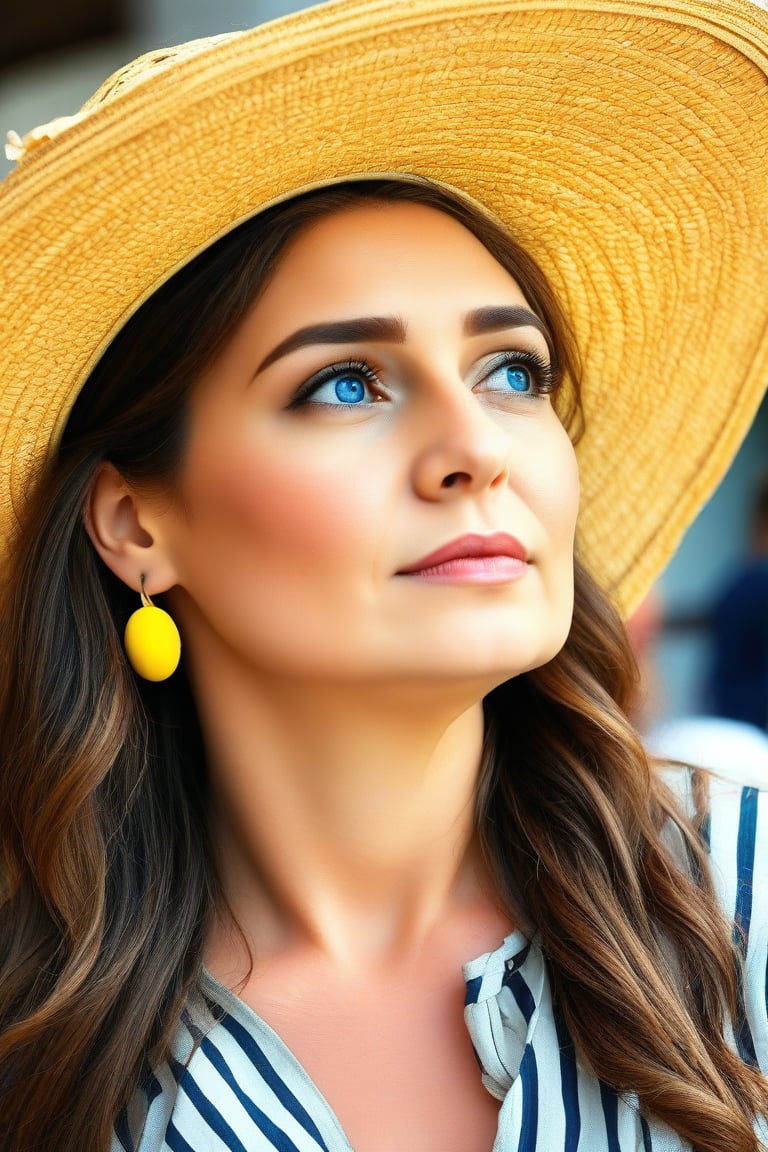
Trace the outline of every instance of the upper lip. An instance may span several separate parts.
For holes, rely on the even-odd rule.
[[[508,556],[525,562],[528,558],[526,550],[519,540],[506,533],[494,533],[489,535],[466,534],[451,541],[413,563],[399,569],[398,574],[412,573],[437,566],[456,559],[475,558],[494,556]]]

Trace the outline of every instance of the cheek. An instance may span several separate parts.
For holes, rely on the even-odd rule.
[[[299,451],[293,443],[260,437],[241,448],[233,437],[220,439],[227,451],[219,451],[210,436],[188,459],[172,521],[179,587],[176,610],[191,666],[209,667],[222,651],[238,653],[255,666],[289,672],[326,670],[332,655],[334,672],[341,669],[346,656],[356,668],[358,639],[370,617],[367,611],[379,582],[384,495],[379,471],[335,450]],[[343,639],[353,633],[357,638],[350,650]]]
[[[562,482],[560,486],[560,498],[558,504],[559,516],[559,529],[567,538],[572,552],[580,501],[580,480],[577,460],[573,446],[567,436],[563,432],[564,442],[562,449],[563,462],[562,467]]]
[[[548,607],[551,645],[548,658],[555,654],[566,640],[571,625],[573,609],[573,578],[574,546],[580,491],[578,467],[573,447],[564,430],[560,435],[552,439],[540,458],[547,466],[538,473],[539,491],[538,496],[539,520],[544,528],[546,543],[540,570],[545,601]]]
[[[580,482],[578,466],[573,446],[564,431],[561,446],[562,465],[560,474],[559,497],[553,501],[553,541],[558,561],[557,567],[562,573],[560,582],[562,590],[564,632],[562,638],[563,643],[569,630],[573,611],[574,575],[574,546],[580,498]]]
[[[369,494],[356,475],[354,484],[342,482],[337,471],[329,472],[327,456],[320,462],[283,451],[278,453],[261,444],[246,452],[225,451],[196,461],[190,472],[200,480],[184,488],[183,499],[188,525],[187,547],[210,557],[213,546],[222,560],[226,557],[253,558],[260,573],[285,565],[291,567],[323,564],[323,557],[343,559],[370,518]]]
[[[531,458],[533,462],[530,481],[531,505],[537,509],[538,515],[552,549],[559,555],[572,555],[579,506],[580,490],[578,466],[574,449],[564,429],[558,423],[557,428],[553,430],[534,449]]]

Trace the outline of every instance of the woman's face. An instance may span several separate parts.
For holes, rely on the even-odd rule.
[[[464,679],[483,689],[549,660],[566,640],[572,609],[572,557],[579,488],[574,452],[547,395],[548,341],[516,283],[470,232],[453,219],[424,205],[362,204],[309,225],[288,248],[262,296],[196,389],[192,403],[188,449],[173,498],[163,514],[163,531],[179,584],[171,597],[190,659],[244,661],[255,672],[292,679],[396,682]]]

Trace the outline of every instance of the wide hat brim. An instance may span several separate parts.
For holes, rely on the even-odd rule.
[[[108,84],[82,114],[34,135],[20,149],[20,166],[0,186],[0,535],[6,555],[41,465],[54,451],[74,398],[100,353],[142,300],[186,260],[236,223],[296,190],[366,173],[414,174],[449,184],[486,205],[538,259],[559,292],[574,325],[583,358],[586,431],[577,447],[583,484],[579,548],[591,570],[626,611],[637,603],[728,466],[752,420],[768,380],[768,17],[746,0],[405,0],[341,0],[244,32],[154,54]]]

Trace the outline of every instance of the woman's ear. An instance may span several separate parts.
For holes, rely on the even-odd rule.
[[[121,580],[136,591],[140,591],[142,575],[146,578],[146,591],[150,595],[167,590],[177,582],[175,569],[162,543],[157,523],[158,517],[153,511],[150,502],[131,487],[112,464],[104,463],[100,467],[92,485],[84,510],[84,524],[93,545],[108,568]]]

